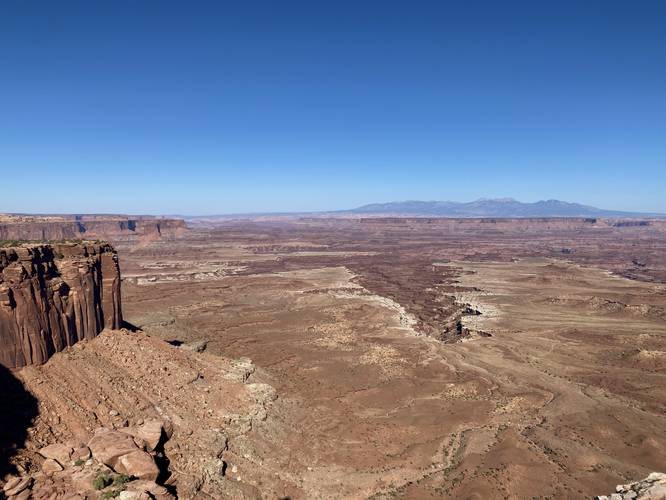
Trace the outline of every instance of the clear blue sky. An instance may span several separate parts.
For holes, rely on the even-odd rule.
[[[0,7],[0,211],[165,213],[193,214],[350,208],[364,203],[411,199],[466,201],[480,197],[513,197],[523,201],[554,198],[617,209],[666,212],[666,2],[660,1],[390,1],[136,1],[52,1],[4,0]]]

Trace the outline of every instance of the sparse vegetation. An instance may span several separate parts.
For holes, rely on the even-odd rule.
[[[60,244],[103,244],[107,241],[96,239],[61,239],[55,240],[51,239],[39,240],[27,240],[9,239],[7,240],[0,240],[0,248],[14,247],[29,244],[39,245]]]
[[[97,490],[101,490],[112,484],[113,480],[109,474],[105,473],[101,473],[97,475],[93,481],[93,487]]]
[[[74,465],[78,467],[78,466],[82,466],[84,463],[84,462],[81,458],[77,459],[74,463]]]
[[[13,240],[0,240],[0,248],[15,247],[27,242],[27,240],[15,240],[11,239]]]
[[[102,498],[115,498],[119,496],[121,492],[125,490],[127,483],[131,481],[132,478],[126,474],[120,474],[112,476],[107,473],[100,473],[93,481],[93,487],[97,490],[102,490],[112,485],[113,489],[106,491],[102,493]]]
[[[126,483],[127,483],[131,481],[131,477],[128,475],[124,474],[120,474],[114,477],[112,485],[115,487],[123,487],[123,490]]]

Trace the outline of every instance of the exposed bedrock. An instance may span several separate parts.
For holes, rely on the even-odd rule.
[[[92,339],[105,328],[117,329],[121,327],[122,320],[120,292],[120,276],[117,254],[111,245],[104,243],[83,243],[22,246],[10,248],[0,248],[0,364],[10,368],[43,363],[53,354],[83,339]]]
[[[41,241],[75,239],[100,239],[116,241],[149,240],[164,238],[174,238],[182,235],[187,229],[185,221],[178,219],[171,219],[141,216],[137,217],[113,216],[0,216],[0,240],[18,240]]]

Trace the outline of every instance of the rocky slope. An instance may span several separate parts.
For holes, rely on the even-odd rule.
[[[142,480],[126,485],[127,493],[119,493],[119,498],[170,498],[167,493],[147,481],[154,481],[183,499],[256,498],[264,494],[269,498],[284,496],[284,487],[271,470],[260,474],[260,459],[249,455],[243,444],[245,435],[256,432],[257,425],[264,423],[277,396],[275,390],[263,380],[265,376],[249,359],[233,360],[202,352],[203,346],[173,345],[138,331],[117,330],[104,332],[90,341],[81,342],[54,356],[44,365],[26,367],[16,372],[16,376],[38,403],[38,412],[28,429],[26,442],[11,459],[12,476],[0,477],[0,484],[16,495],[16,478],[27,479],[33,489],[49,480],[58,484],[65,498],[100,499],[100,491],[90,487],[90,478],[106,471],[113,480],[120,473]],[[262,479],[261,485],[252,484],[238,471],[251,471]],[[65,450],[55,467],[50,460],[53,449]],[[144,497],[129,494],[142,489],[152,495]],[[87,464],[86,445],[91,452],[93,462]],[[138,460],[121,459],[129,453]],[[82,450],[86,458],[72,455]],[[76,464],[77,457],[85,462]]]
[[[110,244],[77,244],[27,245],[0,249],[0,364],[12,368],[44,363],[51,355],[83,339],[91,339],[105,328],[120,328],[122,322],[120,290],[120,277],[117,254]]]
[[[0,215],[0,240],[17,240],[44,241],[74,239],[101,239],[117,241],[153,240],[163,238],[171,238],[180,236],[187,230],[185,221],[178,219],[173,219],[144,216],[130,217],[118,215],[98,215],[33,216],[11,215]]]
[[[37,452],[44,459],[38,472],[8,477],[3,487],[4,494],[10,500],[49,500],[61,498],[95,499],[116,498],[123,500],[172,500],[176,498],[167,488],[155,483],[169,471],[160,469],[158,464],[164,462],[164,446],[173,431],[170,421],[150,420],[137,426],[115,430],[108,428],[99,428],[87,443],[73,441],[49,444]]]
[[[0,454],[0,498],[48,500],[61,498],[89,500],[107,498],[168,500],[174,498],[256,498],[263,489],[279,496],[285,485],[271,473],[259,474],[262,486],[242,480],[237,470],[251,470],[257,465],[244,449],[242,438],[267,418],[267,411],[277,396],[248,359],[232,360],[206,354],[204,345],[175,345],[121,328],[120,277],[116,252],[109,244],[71,244],[31,245],[0,249],[0,382],[3,402],[8,405],[0,415],[0,447],[8,453]]]

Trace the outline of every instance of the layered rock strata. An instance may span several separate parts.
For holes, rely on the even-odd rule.
[[[123,216],[32,216],[0,215],[0,240],[11,240],[44,241],[75,239],[100,239],[118,241],[151,240],[166,238],[174,238],[182,235],[187,229],[185,222],[180,219],[172,219],[144,216],[131,217]]]
[[[121,327],[122,321],[120,287],[120,276],[117,254],[111,245],[103,243],[22,246],[0,249],[0,364],[10,368],[43,363],[53,354],[83,339],[92,339],[105,328],[117,329]]]

